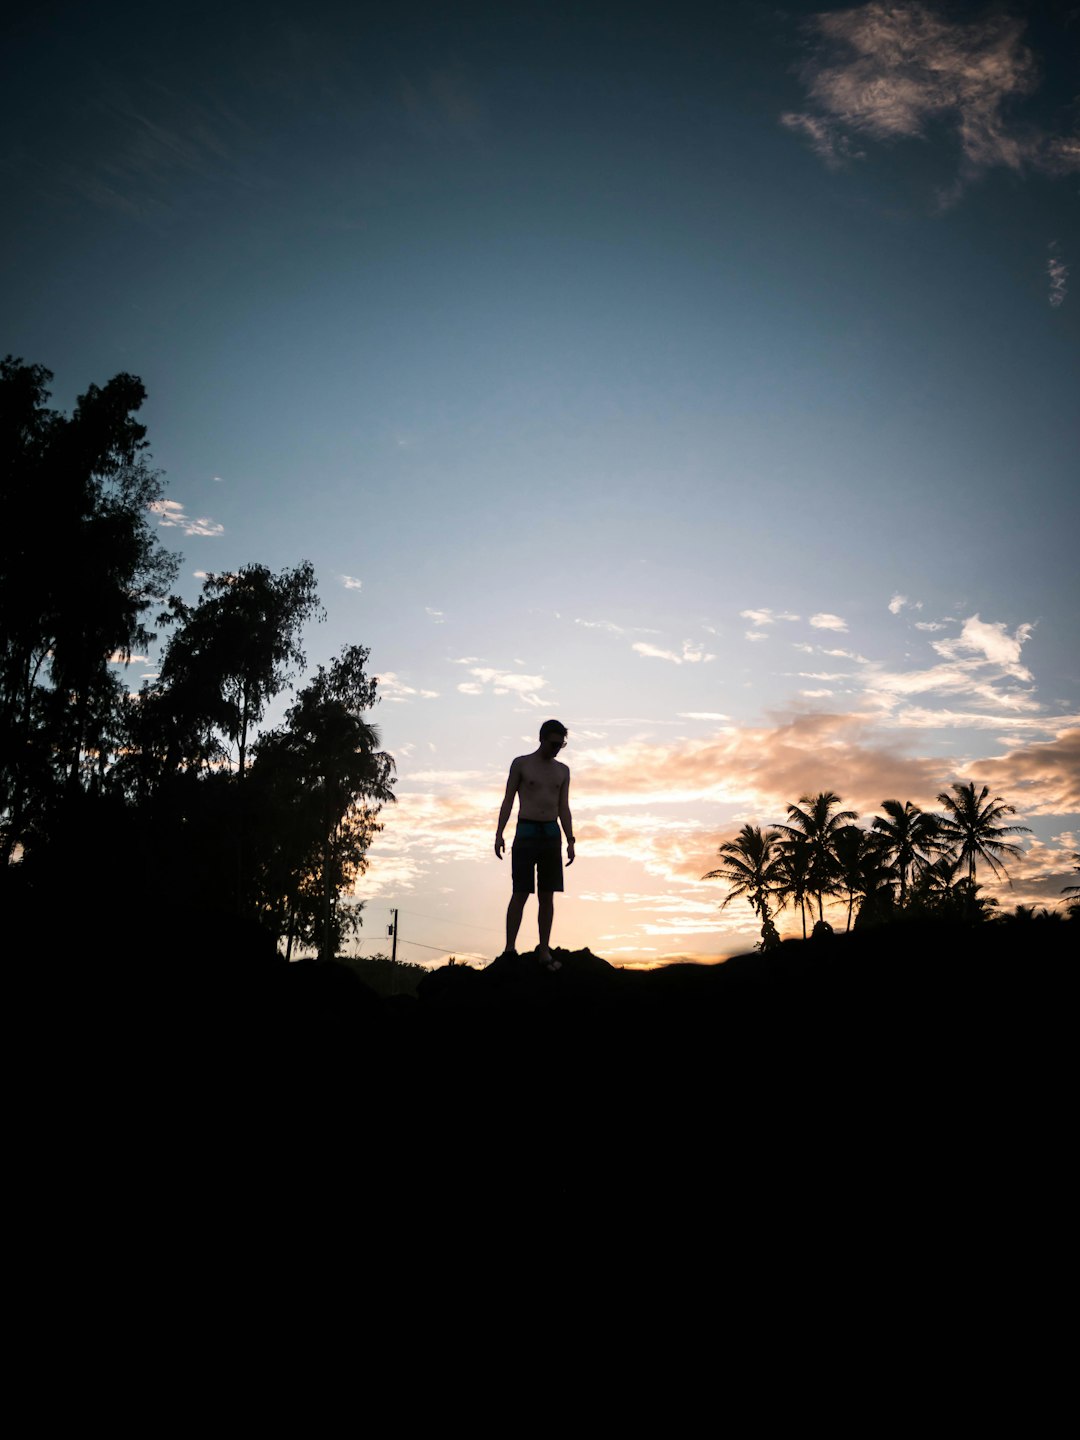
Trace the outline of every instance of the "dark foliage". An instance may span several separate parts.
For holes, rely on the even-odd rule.
[[[0,500],[6,523],[0,533],[0,859],[23,902],[49,923],[57,888],[69,895],[64,919],[95,934],[107,904],[154,895],[160,922],[187,936],[189,919],[220,928],[257,921],[273,937],[315,945],[327,956],[360,920],[360,906],[342,900],[362,872],[381,805],[392,800],[393,764],[364,715],[378,700],[363,646],[350,645],[299,692],[281,728],[259,735],[267,706],[304,667],[303,628],[322,613],[310,562],[276,574],[258,563],[207,577],[194,605],[167,593],[179,561],[161,548],[151,521],[163,491],[146,460],[145,428],[132,418],[146,396],[140,380],[127,374],[88,389],[69,418],[47,409],[49,371],[8,358],[0,368]],[[147,612],[165,602],[159,621],[169,628],[157,678],[129,694],[114,664],[154,642]]]

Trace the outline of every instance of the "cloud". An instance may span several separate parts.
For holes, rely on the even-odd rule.
[[[107,658],[107,663],[116,664],[128,664],[135,663],[146,664],[150,663],[148,656],[134,653],[130,654],[118,650],[112,652]]]
[[[362,589],[362,580],[344,574],[339,577],[345,589],[358,591]]]
[[[895,615],[900,613],[903,609],[908,608],[919,610],[923,609],[921,601],[911,602],[907,596],[895,592],[888,605],[889,611]]]
[[[457,687],[459,692],[469,695],[486,694],[486,687],[490,686],[493,693],[498,696],[513,694],[531,707],[543,707],[553,702],[540,695],[540,691],[546,688],[547,683],[543,676],[501,671],[488,667],[474,667],[468,672],[474,677],[473,681],[460,683]]]
[[[401,681],[395,672],[383,672],[376,678],[381,698],[397,703],[406,703],[413,698],[438,698],[439,692],[431,690],[415,688]]]
[[[814,628],[840,632],[845,632],[849,629],[847,623],[839,616],[826,612],[821,612],[810,617],[810,623]]]
[[[898,3],[874,0],[866,5],[820,13],[808,23],[820,43],[818,51],[802,71],[811,110],[781,115],[782,124],[803,134],[824,161],[834,167],[866,156],[854,147],[860,140],[887,141],[925,138],[932,123],[949,128],[961,152],[960,177],[948,198],[955,198],[962,185],[988,169],[1001,165],[1018,173],[1028,166],[1056,175],[1080,170],[1080,142],[1070,136],[1055,136],[1012,119],[1017,101],[1037,90],[1038,73],[1034,55],[1022,39],[1026,22],[996,9],[970,22],[954,21],[921,0]]]
[[[678,718],[708,721],[718,721],[722,722],[731,719],[728,715],[717,712],[677,712]]]
[[[964,621],[960,636],[953,640],[932,641],[932,648],[940,655],[951,660],[966,654],[981,654],[986,661],[1005,667],[1008,673],[1026,681],[1031,681],[1031,673],[1019,663],[1022,646],[1029,639],[1034,627],[1030,624],[1021,624],[1013,636],[1009,635],[1003,622],[984,622],[977,614]]]
[[[927,632],[935,632],[945,628],[944,622],[936,621],[916,621],[914,624],[916,629]]]
[[[179,502],[164,499],[152,502],[147,509],[160,517],[158,523],[160,528],[181,528],[186,535],[193,536],[218,537],[224,533],[224,525],[206,517],[194,518],[189,517]]]
[[[662,743],[642,740],[586,751],[575,758],[576,809],[586,811],[610,804],[670,807],[696,801],[734,805],[762,820],[782,816],[788,802],[804,793],[836,788],[857,807],[877,805],[883,795],[899,794],[927,804],[941,787],[944,765],[939,758],[904,757],[891,738],[880,735],[874,717],[815,712],[795,715],[769,727],[726,728],[704,737]]]
[[[630,634],[656,634],[661,633],[653,627],[625,627],[609,621],[604,620],[594,621],[577,618],[573,624],[589,629],[598,629],[621,637]]]
[[[643,657],[661,659],[677,665],[687,664],[706,663],[715,659],[715,654],[705,651],[704,647],[689,640],[683,640],[681,653],[665,650],[647,642],[635,642],[631,648]]]
[[[801,617],[789,612],[775,612],[770,608],[762,608],[760,609],[745,609],[739,612],[741,618],[747,619],[757,626],[774,624],[778,621],[796,621]]]
[[[1001,794],[1024,815],[1069,815],[1080,811],[1080,726],[1064,731],[1053,739],[1010,751],[1003,756],[981,761],[971,769],[978,782],[987,784],[994,794]]]
[[[445,612],[429,606],[426,606],[425,613],[437,624],[441,624],[445,622]]]
[[[789,612],[775,612],[770,607],[754,609],[745,609],[739,612],[740,618],[751,621],[753,628],[745,632],[745,638],[752,641],[760,641],[768,638],[768,631],[762,627],[774,625],[779,621],[786,621],[791,622],[799,620],[799,616]]]
[[[904,706],[893,713],[893,724],[900,729],[946,729],[957,728],[989,730],[1001,733],[1008,731],[1013,738],[1025,734],[1038,735],[1054,734],[1080,723],[1080,715],[1069,714],[1020,716],[1014,713],[991,713],[911,706]]]
[[[1067,294],[1067,280],[1069,272],[1069,268],[1055,251],[1058,249],[1056,242],[1052,242],[1050,248],[1052,253],[1048,259],[1046,269],[1049,280],[1049,302],[1052,307],[1056,308],[1063,304]]]

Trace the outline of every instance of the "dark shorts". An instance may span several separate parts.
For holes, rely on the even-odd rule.
[[[512,847],[512,884],[514,893],[533,893],[534,889],[542,893],[563,892],[562,843],[560,827],[557,821],[541,822],[524,820],[519,821]]]

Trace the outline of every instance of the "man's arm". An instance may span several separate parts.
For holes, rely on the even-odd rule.
[[[514,799],[520,787],[521,774],[520,759],[515,757],[511,765],[504,798],[500,811],[495,842],[495,855],[501,860],[506,849],[503,833],[512,811]]]
[[[569,785],[570,775],[568,770],[560,790],[559,803],[559,817],[567,844],[567,865],[573,864],[575,856],[575,843],[572,818],[569,806]]]

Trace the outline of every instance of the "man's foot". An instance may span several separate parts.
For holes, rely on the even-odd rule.
[[[552,972],[555,972],[562,968],[561,961],[546,951],[542,951],[538,949],[537,954],[540,964]]]

